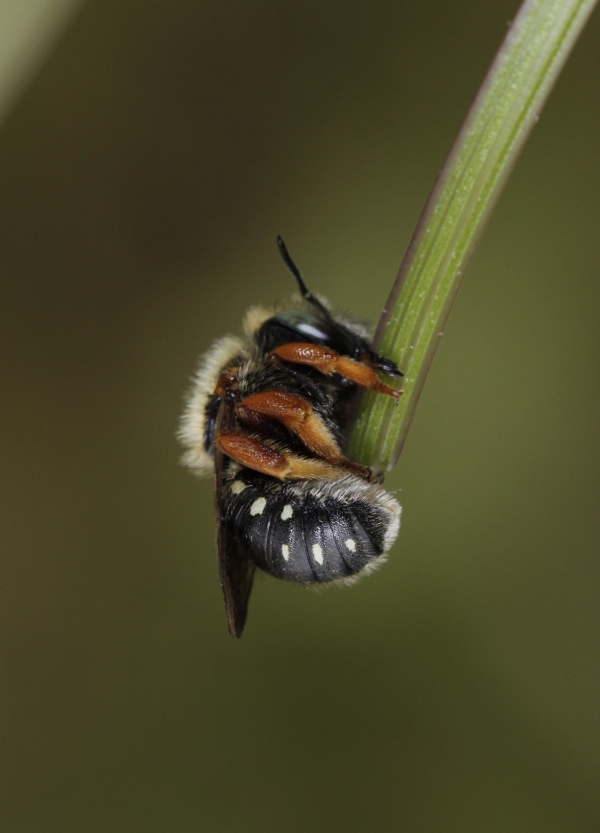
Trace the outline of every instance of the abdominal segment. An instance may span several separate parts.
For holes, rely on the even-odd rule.
[[[389,547],[397,531],[399,513],[396,502],[378,487],[350,474],[333,481],[303,481],[283,482],[241,467],[227,476],[228,512],[224,521],[232,526],[236,539],[242,542],[249,555],[258,567],[278,577],[306,584],[322,583],[348,579],[375,565]],[[383,504],[375,499],[380,493],[383,497]]]

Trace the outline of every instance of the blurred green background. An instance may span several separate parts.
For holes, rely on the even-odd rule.
[[[83,4],[0,125],[0,460],[0,761],[1,831],[415,831],[598,831],[600,827],[600,228],[600,14],[593,15],[512,175],[465,280],[437,354],[398,468],[386,481],[403,503],[403,527],[387,567],[353,589],[313,593],[261,576],[255,585],[246,632],[240,643],[228,637],[216,566],[211,482],[196,480],[180,467],[175,435],[183,394],[199,354],[225,331],[236,331],[247,306],[284,297],[293,287],[274,244],[281,232],[310,285],[337,304],[377,320],[431,186],[518,4],[515,0],[436,2],[199,2],[195,0],[99,0]]]

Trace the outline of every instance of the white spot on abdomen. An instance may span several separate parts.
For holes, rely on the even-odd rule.
[[[267,502],[264,497],[260,497],[255,500],[251,506],[250,511],[251,516],[261,515],[265,508]]]
[[[314,544],[312,548],[312,552],[315,560],[318,564],[323,565],[323,552],[321,546],[318,544]]]
[[[287,544],[283,544],[282,547],[282,554],[285,561],[288,561],[289,557],[289,547]]]
[[[345,546],[349,551],[354,552],[356,551],[356,544],[354,540],[352,539],[347,539],[345,542]]]
[[[282,520],[286,520],[290,519],[293,515],[293,509],[291,504],[286,504],[283,508],[282,512],[281,513],[281,518]]]
[[[232,494],[237,495],[243,491],[246,487],[246,484],[239,480],[235,480],[231,486],[231,490]]]

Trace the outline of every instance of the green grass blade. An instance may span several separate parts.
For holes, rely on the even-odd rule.
[[[368,393],[361,400],[349,441],[348,453],[351,458],[381,470],[393,468],[402,448],[421,391],[454,298],[484,226],[525,141],[547,97],[597,0],[525,0],[491,67],[428,200],[380,322],[375,342],[377,351],[394,360],[405,373],[403,394],[397,407],[389,397]]]

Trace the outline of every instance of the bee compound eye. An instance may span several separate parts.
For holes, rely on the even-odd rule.
[[[341,354],[353,356],[358,352],[364,351],[367,345],[347,329],[330,318],[322,315],[316,315],[305,310],[286,310],[278,313],[264,322],[256,334],[256,340],[263,350],[267,351],[272,350],[283,344],[296,341],[313,343],[334,349]]]

